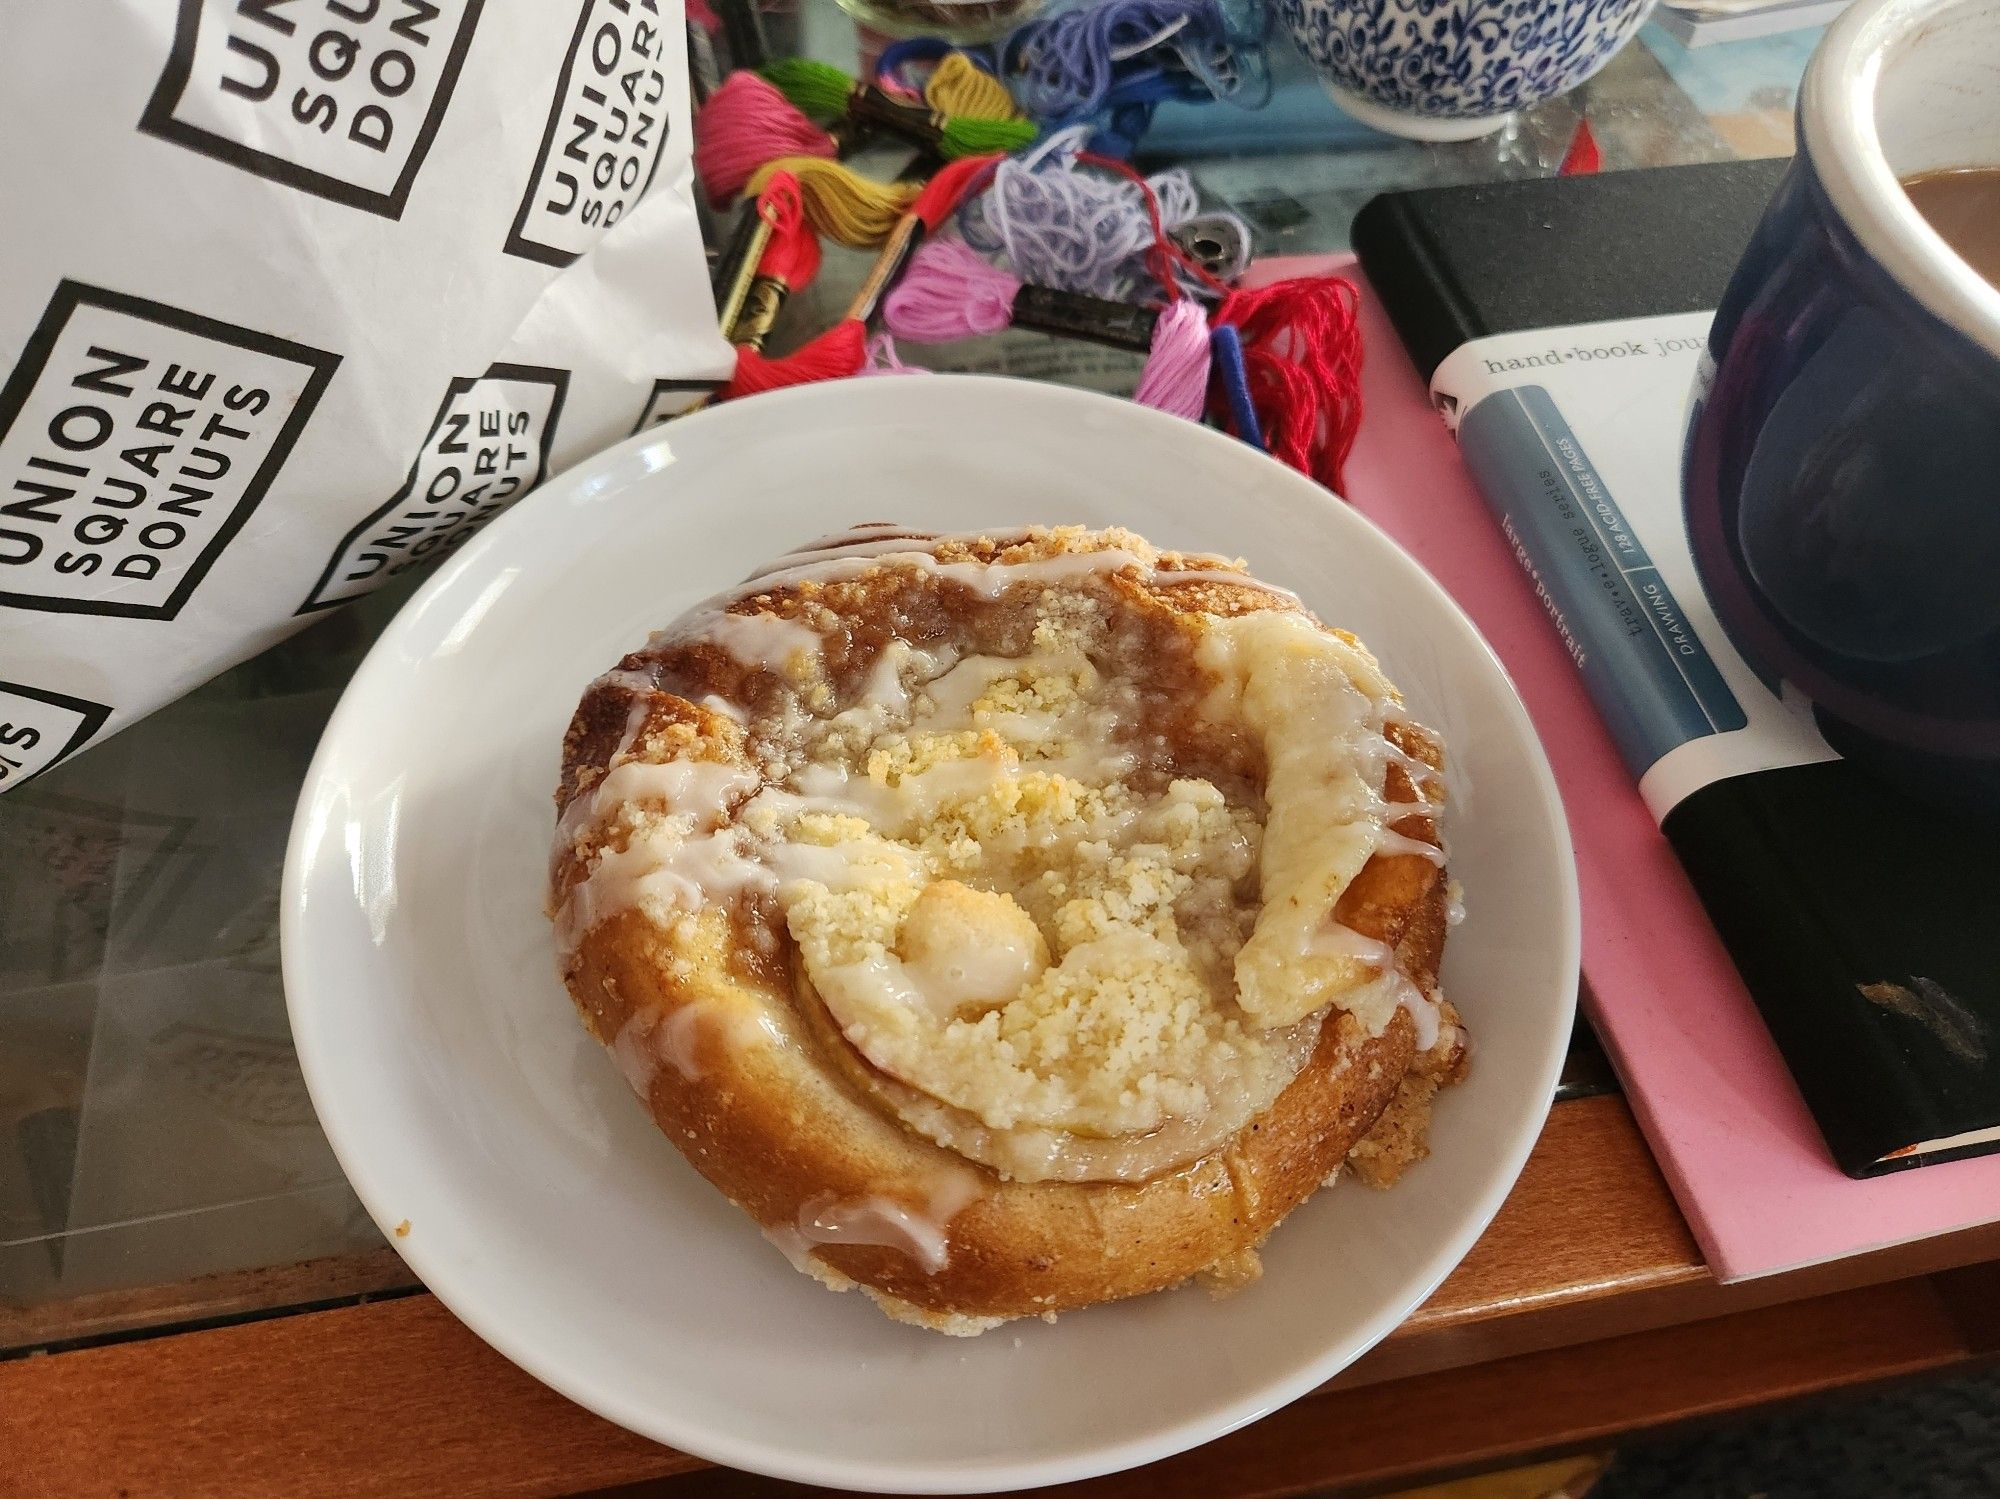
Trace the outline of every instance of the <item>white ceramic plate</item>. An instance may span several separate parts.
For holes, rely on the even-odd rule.
[[[471,1328],[532,1375],[623,1426],[715,1461],[790,1479],[864,1489],[961,1493],[1073,1480],[1164,1457],[1259,1417],[1330,1377],[1393,1328],[1461,1258],[1502,1201],[1544,1120],[1572,1021],[1578,957],[1578,900],[1555,784],[1520,701],[1474,628],[1423,570],[1360,516],[1288,469],[1219,434],[1121,401],[1009,379],[939,376],[836,382],[722,407],[642,435],[552,480],[453,556],[396,618],[350,684],[308,774],[287,855],[283,917],[284,971],[298,1053],[324,1128],[361,1199],[418,1275]],[[1439,1102],[1432,1157],[1387,1194],[1346,1183],[1312,1198],[1269,1241],[1264,1279],[1228,1301],[1187,1289],[957,1340],[890,1323],[858,1295],[834,1295],[797,1273],[660,1136],[563,994],[541,908],[561,732],[586,682],[686,607],[781,550],[869,519],[954,531],[1032,522],[1125,524],[1164,546],[1235,554],[1368,642],[1451,753],[1449,843],[1469,915],[1450,939],[1444,977],[1474,1037],[1471,1077]]]

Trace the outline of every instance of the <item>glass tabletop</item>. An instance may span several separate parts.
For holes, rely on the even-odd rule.
[[[415,1283],[349,1192],[316,1122],[289,1041],[279,972],[278,877],[294,801],[318,735],[349,673],[414,584],[403,583],[327,619],[0,801],[0,1357],[414,1289]],[[1529,111],[1491,138],[1459,145],[1419,145],[1374,134],[1340,116],[1286,42],[1274,40],[1274,99],[1263,115],[1216,106],[1155,122],[1138,164],[1189,166],[1206,201],[1234,209],[1254,228],[1259,256],[1339,253],[1359,205],[1382,189],[1551,174],[1587,119],[1607,170],[1789,152],[1793,92],[1817,33],[1809,31],[1688,50],[1654,24],[1582,90]],[[913,356],[928,368],[991,370],[1129,390],[1139,361],[1013,331]],[[773,55],[804,52],[850,66],[872,43],[831,0],[763,12]],[[779,344],[809,335],[838,315],[869,257],[831,249],[821,282],[787,306]],[[1572,1056],[1571,1089],[1606,1086],[1604,1060],[1585,1036]]]

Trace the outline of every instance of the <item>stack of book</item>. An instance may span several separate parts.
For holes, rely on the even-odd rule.
[[[1784,166],[1757,162],[1387,194],[1361,211],[1353,237],[1371,292],[1364,300],[1367,420],[1349,470],[1349,499],[1422,560],[1481,626],[1517,681],[1551,756],[1569,815],[1584,899],[1586,1005],[1713,1269],[1725,1280],[1753,1276],[2000,1219],[2000,1158],[1973,1159],[2000,1140],[2000,932],[2000,866],[1991,829],[1918,803],[1838,757],[1819,735],[1809,705],[1748,669],[1719,628],[1693,571],[1680,518],[1680,436],[1710,313]],[[1258,268],[1267,277],[1332,266],[1277,262]]]

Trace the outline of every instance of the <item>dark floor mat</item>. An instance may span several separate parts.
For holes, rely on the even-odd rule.
[[[1870,1396],[1833,1400],[1755,1421],[1704,1428],[1663,1443],[1627,1447],[1589,1499],[1989,1499],[2000,1494],[2000,1374],[1947,1382],[1913,1383]]]

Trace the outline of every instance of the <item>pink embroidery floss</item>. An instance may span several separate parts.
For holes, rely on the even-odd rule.
[[[1201,421],[1205,409],[1211,362],[1208,320],[1203,305],[1190,296],[1171,303],[1160,315],[1149,357],[1133,396],[1134,401],[1193,421]]]
[[[1013,301],[1022,280],[990,264],[961,240],[938,238],[921,246],[883,305],[884,322],[895,336],[926,343],[947,343],[968,337],[998,332],[1011,325]]]
[[[919,375],[933,373],[927,369],[906,364],[900,358],[892,336],[886,332],[873,335],[866,344],[866,362],[859,374],[863,376],[894,375]]]
[[[741,193],[754,173],[768,162],[789,157],[835,158],[839,146],[830,134],[813,123],[773,85],[753,72],[740,70],[729,75],[699,111],[695,123],[694,168],[711,202],[724,204]]]
[[[1000,331],[1016,322],[1016,302],[1025,285],[1018,277],[988,263],[960,240],[933,240],[921,247],[883,305],[884,324],[894,336],[938,344]],[[1206,314],[1191,298],[1180,298],[1155,316],[1147,361],[1133,399],[1191,420],[1199,420],[1205,403],[1210,357]],[[1076,293],[1073,302],[1091,301],[1111,316],[1131,319],[1135,309]]]

